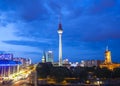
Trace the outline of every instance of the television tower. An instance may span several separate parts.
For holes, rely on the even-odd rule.
[[[59,35],[59,66],[62,66],[62,35],[63,31],[61,22],[61,18],[60,17],[58,29],[57,31]]]

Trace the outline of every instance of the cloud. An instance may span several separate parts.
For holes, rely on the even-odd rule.
[[[27,46],[23,44],[24,45],[14,45],[16,44],[13,45],[9,43],[10,44],[2,42],[4,41],[13,40],[20,41],[21,39],[24,40],[30,40],[28,38],[20,37],[15,35],[15,34],[17,31],[17,26],[16,28],[17,22],[15,22],[9,21],[8,15],[7,14],[5,15],[4,13],[0,13],[2,14],[0,17],[1,22],[0,25],[0,30],[1,28],[0,35],[0,52],[3,53],[13,53],[15,57],[26,57],[31,55],[28,53],[33,52],[35,52],[32,54],[36,56],[36,53],[39,53],[39,56],[42,52],[42,50],[31,46]],[[43,40],[46,41],[48,40]]]
[[[63,49],[65,48],[63,56],[79,57],[79,55],[82,57],[86,58],[86,56],[96,56],[100,57],[101,52],[106,43],[106,40],[119,40],[120,38],[120,28],[119,24],[120,20],[120,4],[119,0],[56,0],[50,0],[52,1],[46,0],[11,0],[1,0],[0,7],[0,42],[1,46],[0,47],[1,51],[11,51],[15,53],[17,54],[15,55],[27,55],[32,56],[39,57],[39,52],[43,52],[41,51],[45,49],[47,50],[52,48],[55,53],[55,58],[57,58],[58,44],[58,34],[57,32],[59,20],[58,17],[61,12],[62,16],[63,36]],[[69,51],[67,50],[69,50],[73,53],[68,53]],[[99,55],[96,54],[99,53]],[[114,42],[113,45],[115,44]]]
[[[42,42],[36,41],[30,41],[18,40],[19,41],[15,40],[6,40],[8,41],[3,41],[1,42],[14,45],[18,45],[27,46],[39,48],[40,46],[40,48],[44,46],[44,47],[48,47],[50,44],[48,42],[40,41]]]
[[[116,5],[118,1],[119,0],[94,0],[94,1],[90,9],[90,13],[99,15],[104,13],[108,13],[112,11],[110,10],[114,10],[114,8]]]
[[[23,4],[23,7],[21,12],[21,16],[24,20],[29,21],[40,19],[41,20],[48,19],[49,18],[48,15],[48,11],[45,9],[44,4],[45,3],[43,3],[38,0],[34,1],[32,0],[31,2],[30,0],[28,4],[27,2]]]
[[[1,29],[0,34],[0,40],[5,40],[14,39],[18,39],[18,37],[14,36],[15,29],[13,28],[15,28],[14,24],[10,23],[8,24],[4,27],[5,26],[0,26]]]

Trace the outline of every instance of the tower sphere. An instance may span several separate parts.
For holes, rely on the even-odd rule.
[[[58,30],[58,33],[61,34],[63,33],[63,30]]]
[[[60,22],[58,29],[57,33],[58,31],[58,34],[62,34],[63,32],[61,23]]]

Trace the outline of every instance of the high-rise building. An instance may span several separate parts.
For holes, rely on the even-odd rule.
[[[47,62],[53,62],[53,51],[48,51],[47,54]]]
[[[42,61],[43,63],[48,62],[52,62],[53,64],[53,51],[46,51],[48,52],[44,52],[42,57]]]
[[[59,35],[59,66],[62,66],[62,35],[63,31],[61,21],[59,24],[58,31],[57,31]]]

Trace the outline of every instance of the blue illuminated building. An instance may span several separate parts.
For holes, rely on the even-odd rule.
[[[0,75],[2,78],[7,77],[11,74],[15,73],[19,71],[19,65],[21,65],[21,62],[19,61],[13,61],[13,54],[0,54]]]
[[[0,54],[0,60],[13,60],[13,54],[8,54],[10,53],[6,54]]]

